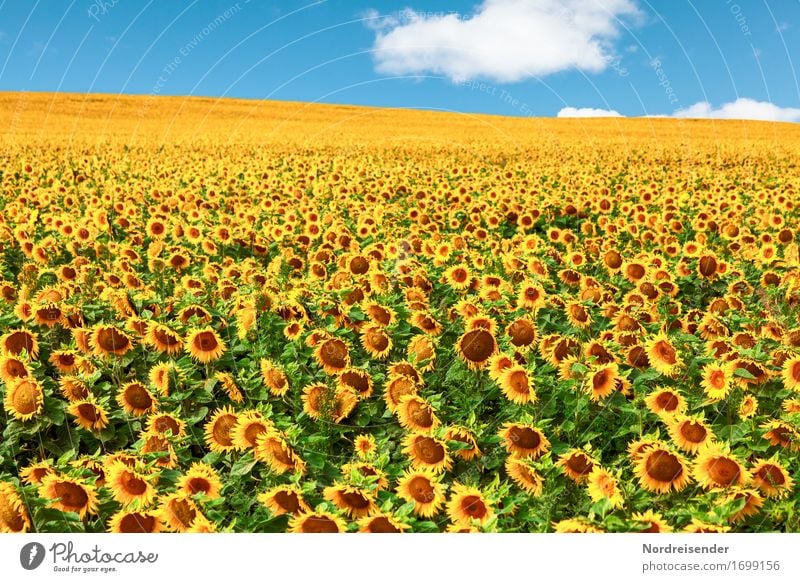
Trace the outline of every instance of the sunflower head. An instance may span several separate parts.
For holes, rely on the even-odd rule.
[[[447,504],[447,513],[452,523],[460,526],[479,525],[484,525],[494,517],[494,512],[490,502],[479,489],[459,483],[455,483],[452,490],[450,499]]]
[[[0,533],[25,533],[31,528],[31,521],[26,507],[22,499],[14,486],[9,483],[4,482],[0,482]]]
[[[397,488],[397,495],[406,501],[414,504],[413,512],[421,518],[431,518],[439,512],[444,502],[444,487],[438,480],[432,472],[425,470],[408,470],[398,479]]]
[[[559,456],[557,464],[563,471],[567,477],[576,483],[583,483],[597,464],[597,463],[589,454],[582,450],[578,449],[572,449]]]
[[[41,497],[51,501],[50,505],[59,511],[77,513],[81,519],[97,513],[97,497],[94,487],[69,477],[60,475],[55,472],[44,477],[39,487]]]
[[[643,488],[658,493],[667,493],[671,491],[682,491],[690,482],[689,470],[685,459],[671,450],[664,444],[659,441],[653,441],[642,447],[640,452],[635,460],[635,472]]]
[[[4,407],[7,413],[11,415],[18,420],[25,421],[29,420],[41,413],[44,405],[44,393],[42,387],[38,381],[31,377],[17,378],[6,384],[4,400]]]
[[[347,527],[345,522],[339,517],[331,513],[322,511],[315,512],[304,512],[296,515],[289,521],[289,531],[296,533],[338,533],[346,531]]]
[[[310,511],[310,508],[304,499],[301,490],[297,487],[293,485],[279,485],[269,489],[258,496],[258,501],[267,507],[274,515],[293,514],[294,515]]]
[[[448,470],[452,465],[452,459],[449,454],[446,446],[444,442],[430,435],[420,432],[412,432],[407,435],[403,441],[404,447],[404,452],[410,459],[413,466],[419,469],[427,469],[436,472],[442,472]]]
[[[112,533],[157,533],[162,531],[164,525],[159,515],[155,512],[136,510],[128,510],[122,509],[113,515],[108,524],[108,531]]]
[[[222,483],[218,474],[210,465],[202,462],[195,462],[186,473],[178,480],[177,487],[178,491],[190,496],[201,494],[210,500],[219,499],[222,488]]]
[[[519,423],[506,423],[501,430],[499,434],[502,439],[509,454],[515,457],[537,459],[546,453],[550,448],[550,442],[541,430],[533,426]]]
[[[206,327],[193,330],[188,335],[185,342],[185,348],[192,357],[197,361],[201,363],[208,363],[219,359],[226,352],[226,345],[213,328],[207,325]]]
[[[750,474],[738,459],[728,452],[726,448],[719,444],[713,443],[702,448],[695,461],[694,474],[696,479],[700,485],[707,489],[723,489],[745,485],[750,481]]]

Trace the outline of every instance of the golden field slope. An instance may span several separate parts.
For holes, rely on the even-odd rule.
[[[799,531],[800,369],[800,264],[797,195],[800,131],[792,124],[653,119],[543,120],[254,101],[2,93],[0,171],[0,372],[4,413],[0,419],[0,531]]]

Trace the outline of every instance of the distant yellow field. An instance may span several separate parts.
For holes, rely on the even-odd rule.
[[[800,252],[798,247],[800,130],[796,124],[658,119],[535,119],[293,103],[187,98],[0,93],[0,375],[4,414],[0,418],[0,531],[592,532],[800,531]]]

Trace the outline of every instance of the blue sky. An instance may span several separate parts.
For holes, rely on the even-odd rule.
[[[661,0],[484,0],[480,2],[351,0],[312,1],[224,0],[0,0],[0,91],[47,91],[220,96],[417,108],[525,116],[586,115],[678,115],[758,118],[800,121],[800,2],[796,0]]]

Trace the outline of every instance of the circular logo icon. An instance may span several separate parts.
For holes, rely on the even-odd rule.
[[[30,542],[23,546],[20,552],[20,562],[23,568],[27,570],[33,570],[39,567],[43,562],[46,553],[43,545],[37,542]]]

